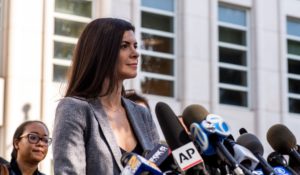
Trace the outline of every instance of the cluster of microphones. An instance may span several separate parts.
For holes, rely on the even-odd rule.
[[[246,129],[240,128],[240,136],[235,140],[231,134],[229,127],[222,117],[214,114],[210,114],[203,106],[194,104],[185,108],[182,115],[183,122],[188,130],[188,133],[173,111],[166,103],[158,102],[155,108],[155,112],[163,133],[166,140],[166,144],[159,144],[152,150],[146,151],[145,155],[139,155],[132,153],[127,153],[123,155],[121,161],[125,167],[120,175],[203,175],[296,175],[300,174],[300,146],[296,144],[296,139],[292,132],[283,124],[274,124],[267,132],[267,140],[274,150],[265,160],[264,155],[264,149],[262,143],[254,134],[248,133]]]

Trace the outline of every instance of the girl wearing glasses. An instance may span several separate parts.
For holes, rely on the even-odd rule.
[[[13,137],[13,150],[11,154],[11,161],[9,167],[8,165],[8,170],[10,175],[42,175],[44,174],[38,171],[38,165],[46,156],[48,151],[48,147],[51,143],[52,139],[49,136],[49,131],[47,127],[43,122],[39,121],[26,121],[19,126],[16,130]]]
[[[123,80],[135,78],[137,74],[138,59],[137,44],[132,24],[124,20],[113,18],[101,18],[93,21],[87,25],[79,39],[74,52],[72,67],[65,96],[60,102],[57,107],[53,133],[54,141],[53,145],[54,169],[54,175],[92,175],[97,174],[114,175],[119,175],[123,168],[121,161],[122,153],[127,152],[133,152],[142,155],[143,151],[148,150],[152,150],[159,141],[158,133],[149,111],[143,107],[123,97],[124,92],[123,87]]]

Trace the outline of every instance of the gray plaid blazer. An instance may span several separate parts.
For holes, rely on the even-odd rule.
[[[101,106],[100,100],[96,99],[88,99],[72,97],[65,97],[58,104],[56,111],[53,135],[53,145],[54,175],[112,175],[114,174],[119,175],[123,168],[121,164],[121,152],[108,121],[108,118]],[[122,102],[127,114],[130,123],[138,141],[144,150],[151,150],[159,141],[159,137],[156,128],[149,111],[127,99],[122,98]]]

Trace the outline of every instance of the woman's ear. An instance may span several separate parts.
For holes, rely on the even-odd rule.
[[[17,150],[19,149],[18,143],[19,145],[19,140],[18,139],[14,139],[13,143],[13,147]]]

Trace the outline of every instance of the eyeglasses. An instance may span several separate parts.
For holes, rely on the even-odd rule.
[[[37,144],[40,140],[47,144],[48,147],[52,142],[52,138],[42,137],[40,137],[36,134],[31,133],[18,137],[21,138],[27,137],[27,138],[29,142],[29,143],[33,144]]]

